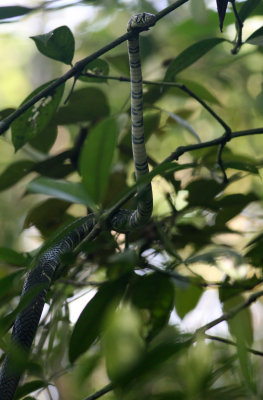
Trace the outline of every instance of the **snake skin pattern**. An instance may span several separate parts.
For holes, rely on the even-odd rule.
[[[79,220],[81,225],[74,229],[59,241],[56,245],[44,252],[38,261],[37,266],[28,273],[24,285],[21,297],[21,300],[33,290],[37,290],[29,304],[20,313],[17,317],[14,324],[12,334],[12,345],[14,349],[22,350],[26,356],[28,355],[37,330],[45,302],[46,296],[62,255],[68,251],[72,251],[88,234],[92,229],[96,223],[95,215],[91,214]],[[155,17],[153,14],[143,13],[132,17],[128,23],[127,30],[134,33],[128,41],[128,45],[131,85],[131,111],[132,133],[132,144],[136,178],[137,180],[142,176],[148,174],[148,165],[144,137],[142,90],[142,78],[139,45],[139,35],[140,29],[144,30],[155,24]],[[149,219],[151,215],[153,205],[151,184],[138,188],[138,202],[137,209],[133,211],[127,210],[118,210],[113,216],[110,223],[112,229],[124,233],[144,225]],[[13,353],[6,356],[0,373],[0,400],[13,400],[21,376],[24,368],[16,365],[12,355],[17,352],[13,350]]]

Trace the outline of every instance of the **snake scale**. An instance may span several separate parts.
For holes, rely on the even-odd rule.
[[[41,255],[35,268],[29,271],[26,277],[22,293],[21,300],[33,290],[37,290],[30,302],[18,315],[14,323],[11,340],[13,352],[7,354],[0,372],[0,400],[13,400],[21,376],[23,372],[23,367],[18,367],[13,357],[17,349],[23,350],[23,354],[28,355],[36,333],[45,302],[47,293],[63,254],[74,249],[91,231],[97,222],[93,213],[81,219],[78,227],[74,229]],[[139,34],[141,30],[146,30],[155,24],[155,15],[147,13],[142,13],[133,16],[128,23],[127,30],[133,33],[128,41],[131,88],[131,118],[132,144],[136,181],[142,176],[148,174],[148,165],[144,138],[142,77],[139,44]],[[110,228],[118,232],[128,232],[145,224],[151,216],[153,203],[151,184],[149,183],[145,188],[138,187],[138,201],[136,210],[118,210],[112,217],[110,221]]]

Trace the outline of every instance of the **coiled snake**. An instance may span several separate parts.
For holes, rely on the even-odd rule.
[[[95,215],[91,214],[80,219],[80,225],[65,236],[54,246],[45,251],[39,259],[37,266],[28,273],[24,285],[21,297],[21,300],[34,289],[39,288],[31,301],[20,313],[15,320],[12,333],[12,341],[13,353],[6,356],[0,373],[0,400],[13,400],[21,375],[24,369],[15,364],[12,354],[16,352],[15,349],[23,349],[25,355],[29,353],[33,341],[35,336],[44,305],[47,293],[54,276],[56,270],[60,262],[61,255],[68,251],[72,251],[91,231],[96,223]],[[143,109],[142,98],[142,78],[139,48],[139,34],[141,30],[145,30],[155,24],[155,17],[153,14],[144,13],[133,16],[128,23],[127,30],[133,34],[128,41],[131,87],[131,105],[132,145],[136,179],[148,173],[148,165],[144,139]],[[129,210],[118,210],[112,217],[110,223],[110,228],[118,232],[128,232],[145,224],[151,216],[152,210],[152,194],[151,185],[149,184],[144,188],[138,188],[138,202],[137,209],[133,211]]]

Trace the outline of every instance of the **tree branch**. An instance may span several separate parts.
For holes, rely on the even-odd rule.
[[[182,91],[186,93],[193,98],[203,106],[218,122],[222,125],[226,132],[231,132],[231,128],[222,120],[218,114],[214,112],[212,108],[204,101],[187,87],[186,85],[174,82],[154,81],[147,80],[143,80],[142,83],[145,84],[159,86],[164,87],[162,86],[171,87],[175,87]],[[130,82],[130,78],[122,76],[116,77],[118,76],[105,76],[89,73],[85,73],[84,76],[101,79],[105,79],[116,80],[122,82]]]
[[[107,385],[98,391],[84,399],[82,400],[95,400],[112,390],[113,390],[113,385],[111,384],[109,384]]]
[[[205,334],[205,338],[206,338],[210,340],[216,341],[227,344],[234,346],[238,346],[237,345],[234,341],[224,338],[207,334]],[[251,353],[255,355],[257,355],[263,357],[263,352],[246,347],[246,350]]]
[[[201,334],[202,336],[209,329],[219,324],[224,321],[227,321],[231,319],[241,311],[246,308],[247,308],[259,298],[263,296],[263,289],[262,291],[256,292],[249,296],[247,300],[246,301],[231,309],[227,312],[223,314],[218,318],[217,318],[201,327],[196,330],[193,336],[195,338]]]
[[[131,31],[119,37],[105,46],[98,50],[92,54],[77,62],[72,68],[59,78],[53,82],[23,104],[15,111],[6,118],[0,121],[0,135],[4,133],[8,129],[12,122],[25,112],[28,109],[41,99],[51,94],[58,87],[74,76],[77,77],[81,72],[87,64],[124,42],[133,36],[133,32]],[[190,0],[178,0],[157,14],[156,15],[156,22],[183,4]],[[149,28],[144,28],[146,29],[141,29],[141,31],[147,30]]]

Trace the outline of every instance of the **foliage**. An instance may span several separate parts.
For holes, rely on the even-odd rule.
[[[70,222],[77,226],[76,216],[92,211],[101,216],[102,231],[94,241],[84,241],[75,252],[65,254],[47,299],[48,307],[39,327],[34,349],[27,365],[28,378],[17,393],[16,398],[33,399],[44,391],[52,393],[51,382],[64,399],[83,399],[110,383],[97,395],[110,399],[144,400],[197,399],[249,399],[262,397],[260,379],[261,367],[252,352],[258,333],[253,323],[252,302],[261,300],[262,292],[256,291],[262,282],[262,222],[262,183],[260,179],[262,134],[262,27],[247,29],[253,21],[262,21],[263,7],[259,0],[234,1],[215,0],[210,9],[204,0],[186,0],[173,3],[175,11],[157,14],[155,3],[143,0],[129,3],[120,1],[96,2],[84,1],[68,3],[67,7],[85,6],[96,11],[92,22],[82,24],[74,33],[63,23],[47,33],[31,36],[44,66],[58,65],[60,77],[52,71],[47,83],[41,81],[16,110],[6,103],[0,111],[0,134],[12,129],[1,142],[15,150],[0,174],[0,190],[3,194],[3,211],[0,254],[0,347],[4,354],[9,348],[10,335],[8,328],[24,304],[17,305],[25,274],[45,248],[56,243]],[[141,34],[141,48],[145,81],[144,104],[145,133],[151,169],[149,176],[135,184],[130,137],[130,116],[127,51],[122,44],[127,38],[111,41],[123,33],[130,14],[143,11],[153,12],[161,17],[150,32]],[[154,214],[147,226],[124,237],[108,229],[104,210],[136,207],[135,188],[151,181],[153,186]],[[51,0],[30,8],[21,6],[0,6],[0,23],[11,23],[44,12],[48,18],[60,6]],[[206,305],[204,320],[186,333],[181,325],[198,309],[200,300],[210,289],[218,293],[222,313],[220,318]],[[34,225],[45,242],[42,248],[31,252],[16,243],[23,219],[23,231]],[[90,290],[92,294],[77,321],[73,324],[69,305],[79,296],[86,295]],[[224,338],[206,335],[223,321],[227,322],[229,331]],[[6,227],[12,215],[14,227],[10,240]],[[10,197],[20,200],[15,207]],[[98,43],[108,43],[98,51]]]

